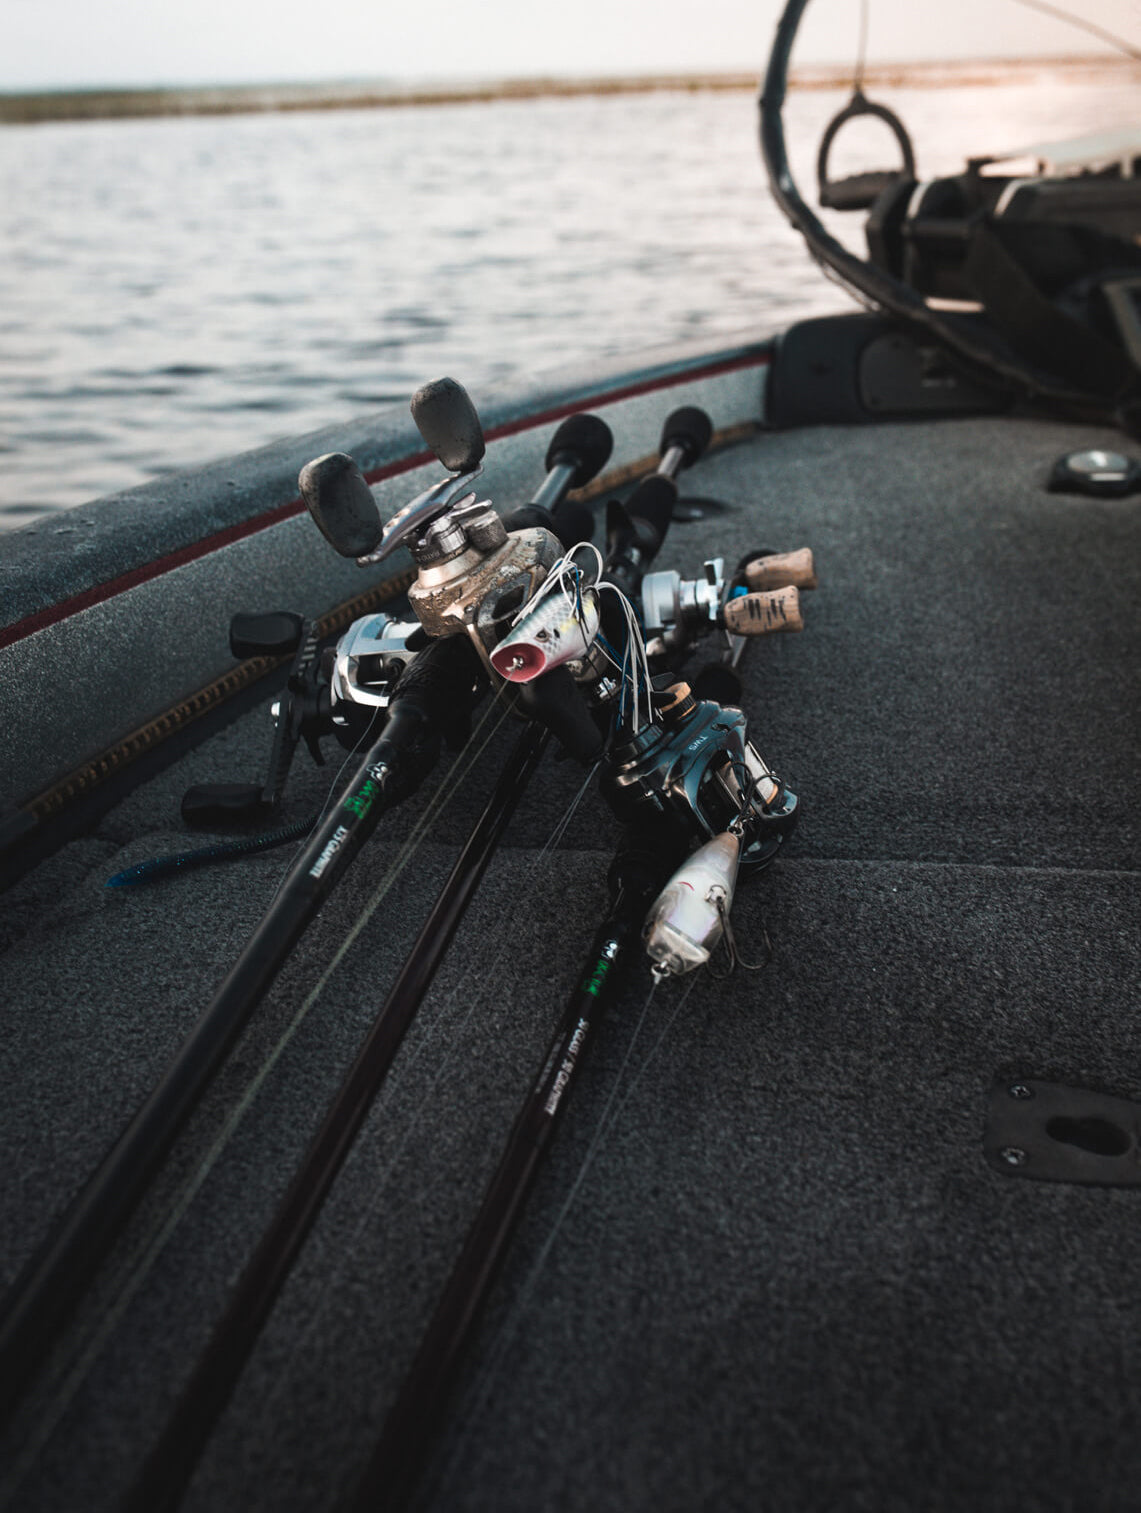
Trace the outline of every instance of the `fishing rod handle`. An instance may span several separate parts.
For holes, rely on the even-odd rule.
[[[548,473],[558,475],[558,484],[543,485],[552,493],[559,487],[557,497],[540,501],[553,510],[567,491],[582,488],[601,472],[613,451],[613,436],[609,426],[599,417],[590,413],[580,413],[568,417],[557,429],[548,448],[545,463]],[[569,470],[564,486],[562,477],[563,470]]]
[[[593,514],[586,504],[566,498],[569,492],[583,487],[601,472],[613,450],[613,437],[610,428],[599,416],[581,412],[564,420],[554,434],[545,457],[547,476],[530,503],[504,519],[509,531],[531,525],[542,525],[556,535],[566,551],[581,541],[590,540],[593,533]]]
[[[807,547],[789,552],[765,555],[747,563],[742,572],[749,590],[767,591],[792,586],[800,590],[816,589],[817,581],[812,550]]]
[[[387,1416],[360,1481],[344,1513],[400,1513],[409,1506],[417,1478],[428,1458],[462,1359],[504,1259],[539,1168],[588,1051],[630,965],[640,957],[641,926],[646,911],[669,872],[669,864],[656,845],[634,834],[626,833],[607,877],[611,903],[596,932],[574,989],[539,1070],[511,1128],[508,1139],[448,1281],[440,1297],[397,1398]]]
[[[536,502],[519,507],[503,517],[503,523],[508,533],[539,526],[555,536],[565,551],[582,541],[590,539],[593,529],[593,515],[587,506],[565,500],[553,511]]]
[[[656,542],[647,560],[651,559],[656,553],[666,536],[678,496],[677,486],[673,479],[661,473],[654,473],[643,479],[625,503],[626,513],[635,520],[644,521],[653,531]]]
[[[776,632],[791,632],[803,630],[803,624],[797,587],[792,586],[770,591],[749,593],[730,600],[723,606],[722,617],[725,628],[734,634],[749,637],[759,636]]]
[[[709,416],[698,407],[688,406],[672,412],[666,420],[660,440],[661,461],[658,471],[670,477],[693,465],[708,447],[713,435],[713,425]]]

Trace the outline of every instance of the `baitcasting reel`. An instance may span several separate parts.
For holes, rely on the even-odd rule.
[[[572,416],[557,432],[547,456],[548,478],[534,503],[504,520],[472,487],[480,474],[485,445],[479,418],[464,388],[446,377],[419,389],[411,401],[412,416],[423,437],[450,474],[416,497],[383,525],[368,485],[351,457],[331,453],[306,465],[299,478],[301,492],[319,529],[339,552],[369,566],[386,560],[402,546],[408,549],[419,572],[407,596],[414,615],[428,637],[469,634],[486,666],[511,616],[534,595],[561,553],[567,530],[557,528],[552,513],[572,487],[581,487],[603,467],[613,446],[609,428],[594,415]],[[572,541],[590,535],[590,513],[571,513]]]

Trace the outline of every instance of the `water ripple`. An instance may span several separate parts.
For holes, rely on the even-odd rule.
[[[752,94],[659,93],[639,96],[511,101],[417,109],[11,127],[0,132],[0,199],[11,210],[0,222],[0,529],[170,472],[403,399],[421,381],[449,371],[472,386],[696,336],[715,338],[848,306],[812,264],[765,194]],[[1061,82],[1052,86],[890,92],[890,102],[913,130],[924,175],[957,169],[966,155],[1056,134],[1061,119],[1076,132],[1133,118],[1133,94]],[[813,182],[816,144],[843,95],[821,91],[791,97],[788,128],[801,183]],[[835,172],[863,167],[856,133],[837,142]],[[828,222],[859,248],[859,225],[833,216]],[[1002,142],[987,133],[1000,100]]]

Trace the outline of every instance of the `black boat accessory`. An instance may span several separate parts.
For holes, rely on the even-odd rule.
[[[869,101],[858,86],[847,105],[833,117],[826,129],[819,148],[817,164],[818,201],[822,208],[841,210],[870,209],[883,192],[901,180],[914,180],[916,175],[914,153],[910,137],[898,116],[882,103]],[[902,162],[898,169],[866,171],[837,180],[830,179],[828,168],[831,150],[837,134],[846,123],[858,117],[872,117],[880,120],[889,128],[900,150]]]

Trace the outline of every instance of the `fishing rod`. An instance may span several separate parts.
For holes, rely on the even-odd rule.
[[[353,1513],[404,1508],[438,1428],[465,1349],[476,1328],[537,1173],[599,1026],[641,945],[650,962],[654,984],[705,964],[722,938],[729,947],[731,965],[739,959],[728,922],[741,863],[754,873],[770,863],[798,821],[799,802],[762,761],[746,737],[742,713],[694,697],[688,685],[661,677],[655,694],[655,721],[634,753],[622,748],[611,754],[603,790],[618,814],[637,823],[625,833],[609,872],[610,905],[554,1037],[515,1122],[462,1249],[348,1507]],[[769,560],[768,577],[809,576],[802,556],[781,567]],[[694,838],[711,836],[666,879],[668,869]]]
[[[404,681],[381,737],[368,749],[342,799],[310,836],[279,894],[179,1052],[11,1291],[0,1331],[0,1407],[10,1408],[124,1227],[189,1116],[290,951],[387,808],[415,790],[438,756],[441,729],[451,728],[458,710],[470,708],[478,666],[467,645],[456,642],[430,648]]]
[[[573,991],[538,1072],[514,1122],[502,1154],[452,1272],[349,1506],[355,1513],[403,1507],[437,1432],[464,1349],[476,1326],[587,1053],[639,950],[642,921],[669,868],[668,855],[654,837],[628,832],[620,843],[608,873],[609,906],[586,956],[577,986]]]
[[[131,1496],[130,1509],[143,1513],[176,1507],[212,1428],[227,1403],[260,1330],[381,1085],[403,1037],[551,732],[535,719],[524,732],[497,785],[494,796],[425,925],[374,1025],[246,1268]],[[409,540],[408,521],[418,509],[419,540],[441,517],[438,498],[457,499],[456,488],[442,488],[424,511],[425,494],[392,519],[379,541],[349,459],[309,464],[310,507],[323,532],[346,554],[366,545],[373,560],[383,554],[385,540]],[[439,454],[461,476],[472,471],[470,400],[458,385],[446,380],[431,388],[431,417],[416,421]],[[614,515],[613,544],[602,569],[615,560],[632,574],[652,558],[668,531],[669,511],[641,514],[637,489],[625,509]],[[639,919],[645,900],[632,892],[633,872],[621,889],[622,907],[612,926],[624,936],[632,929],[631,900],[637,896]],[[577,699],[567,657],[544,655],[532,687],[563,673]],[[481,606],[469,606],[459,631],[438,644],[477,642]],[[650,476],[672,478],[680,463],[663,439],[663,461],[671,470]],[[667,497],[656,483],[639,497],[651,502]],[[548,635],[548,618],[534,632]],[[533,617],[521,613],[524,629]],[[563,710],[555,726],[568,720]]]
[[[315,521],[341,552],[360,551],[363,561],[381,561],[400,545],[409,545],[420,574],[409,595],[422,629],[435,632],[430,649],[413,649],[414,631],[403,643],[409,652],[386,691],[388,721],[418,680],[412,670],[445,656],[445,648],[468,673],[470,702],[479,688],[472,651],[485,673],[495,671],[490,650],[513,625],[516,644],[531,630],[538,640],[549,633],[548,616],[525,597],[525,588],[548,577],[559,587],[554,542],[544,524],[526,524],[510,534],[468,488],[478,470],[482,437],[470,401],[459,386],[447,380],[421,391],[412,409],[418,425],[452,475],[419,496],[382,527],[368,516],[376,508],[350,458],[321,458],[302,472],[301,486]],[[224,1402],[283,1276],[352,1137],[351,1122],[335,1109],[296,1179],[290,1205],[276,1223],[251,1273],[250,1288],[265,1301],[255,1305],[244,1288],[236,1334],[223,1333],[200,1379],[199,1397],[185,1418],[176,1417],[162,1462],[189,1473],[214,1418]],[[520,692],[531,697],[527,711],[584,760],[596,757],[601,744],[599,710],[617,695],[620,725],[628,687],[631,691],[633,732],[638,732],[639,682],[648,719],[650,700],[648,673],[634,611],[614,584],[599,580],[601,588],[609,588],[627,615],[622,663],[608,653],[619,674],[618,685],[599,675],[587,657],[575,659],[545,657]],[[607,561],[633,583],[658,549],[669,525],[668,497],[673,475],[705,445],[670,443],[666,423],[662,464],[641,495],[609,511]],[[384,1050],[368,1059],[374,1095],[459,914],[448,929],[420,937],[400,982],[417,981],[416,994],[402,990],[377,1033]],[[513,806],[533,768],[526,747],[541,736],[537,725],[525,734],[504,778]],[[531,521],[576,477],[566,461],[548,454],[549,471],[561,470],[529,508]],[[487,850],[466,848],[455,889],[466,902],[498,835]],[[352,855],[336,832],[316,855],[319,870],[337,875]],[[177,1499],[179,1490],[170,1470],[157,1477],[164,1497]],[[360,1107],[361,1090],[351,1082],[337,1108]],[[463,707],[454,683],[440,703]],[[160,1495],[152,1470],[144,1503]],[[327,1134],[336,1128],[351,1131],[340,1139]],[[582,688],[597,697],[592,708]],[[387,676],[392,662],[380,659]]]
[[[437,760],[443,738],[460,741],[474,705],[491,681],[471,640],[445,635],[407,659],[390,681],[383,706],[385,725],[365,755],[341,800],[318,826],[292,866],[271,907],[174,1060],[8,1293],[0,1326],[0,1418],[10,1412],[74,1310],[250,1016],[299,939],[387,809],[414,791]],[[302,491],[321,530],[357,546],[362,529],[372,532],[376,503],[351,459],[319,459],[302,472]],[[557,433],[548,455],[548,477],[536,503],[524,508],[525,518],[550,520],[572,486],[588,479],[608,460],[611,444],[609,429],[594,416],[577,416]],[[441,396],[438,385],[414,417],[446,465],[457,456],[471,474],[484,447],[478,419],[465,393],[455,384]],[[575,751],[592,755],[601,741],[586,712],[573,709],[550,722]],[[524,525],[528,548],[553,560],[559,541],[544,525]],[[571,512],[567,529],[576,534],[583,526],[582,512]],[[454,492],[455,477],[434,486],[440,496]],[[423,501],[422,495],[401,513],[400,528]]]
[[[705,965],[721,940],[728,946],[731,967],[741,961],[728,920],[739,872],[755,873],[770,864],[799,819],[799,803],[747,740],[743,714],[699,693],[667,672],[654,680],[653,721],[607,751],[601,789],[617,816],[629,824],[608,875],[610,903],[569,1003],[518,1115],[458,1258],[348,1506],[352,1513],[404,1508],[439,1426],[466,1347],[473,1335],[544,1157],[601,1022],[641,943],[655,984]],[[792,553],[754,552],[743,558],[727,582],[722,559],[706,562],[702,579],[685,580],[673,571],[641,575],[642,619],[655,663],[677,665],[701,634],[717,626],[724,639],[721,658],[709,671],[730,670],[740,693],[736,669],[745,645],[757,634],[801,629],[799,591],[817,587],[812,553],[802,548]],[[690,416],[671,417],[663,434],[662,459],[675,460],[670,438],[700,432]],[[662,499],[661,520],[667,520],[671,491],[651,480],[647,496]],[[635,532],[612,513],[611,532],[628,546]],[[670,862],[696,841],[704,841],[662,884]],[[510,638],[498,650],[509,656]]]
[[[551,738],[538,722],[529,722],[504,766],[488,804],[439,895],[353,1063],[239,1281],[162,1434],[151,1451],[126,1504],[125,1513],[164,1513],[178,1504],[218,1416],[222,1412],[273,1305],[368,1112],[507,825]]]

